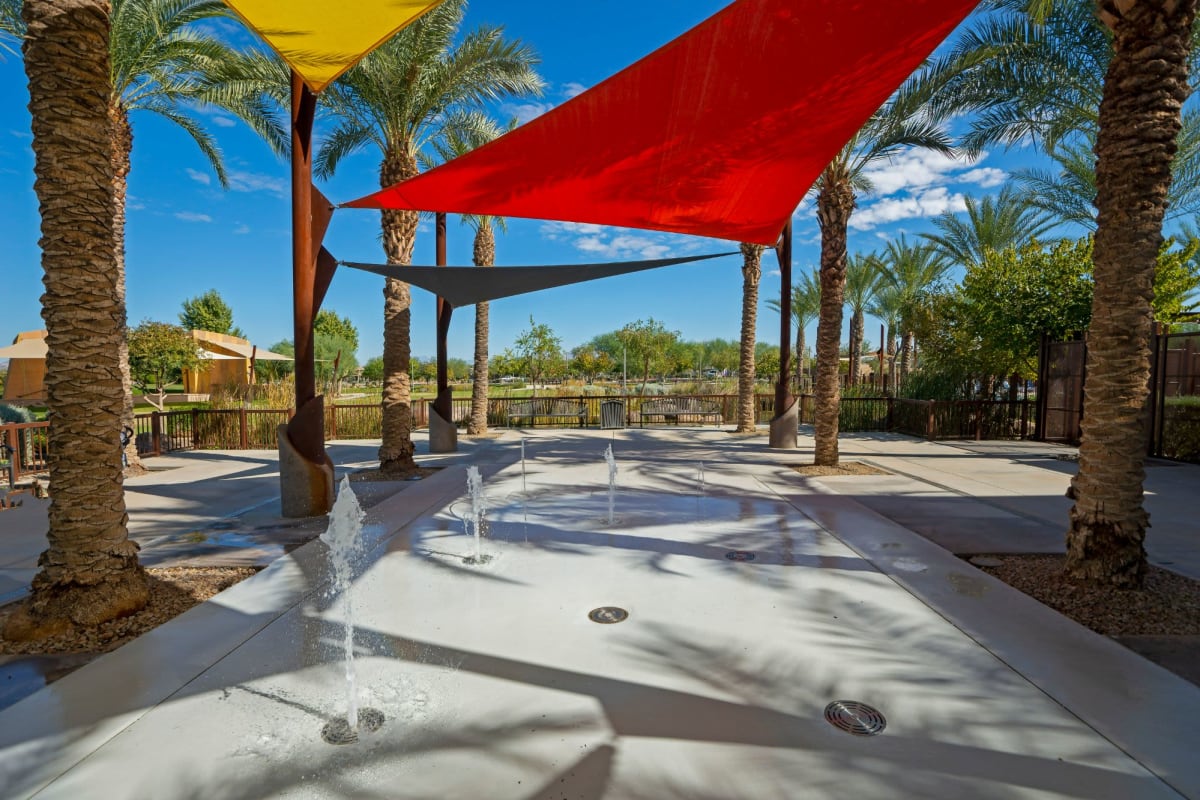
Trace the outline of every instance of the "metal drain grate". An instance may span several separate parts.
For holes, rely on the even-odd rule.
[[[588,615],[590,620],[601,624],[612,624],[621,622],[627,619],[630,614],[624,609],[613,606],[604,606],[592,610]]]
[[[748,551],[737,550],[727,552],[724,557],[728,560],[735,561],[753,561],[756,557],[755,553]]]
[[[361,733],[374,733],[381,728],[385,720],[384,714],[378,710],[367,706],[358,710],[358,729],[351,729],[345,718],[337,718],[325,724],[321,731],[321,738],[329,744],[336,745],[352,744],[358,741]]]
[[[848,733],[858,736],[873,736],[882,732],[886,726],[886,720],[881,712],[870,706],[860,702],[839,700],[830,703],[824,710],[824,718],[832,725]]]

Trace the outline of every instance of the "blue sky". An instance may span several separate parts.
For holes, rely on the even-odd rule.
[[[176,323],[182,300],[216,288],[234,310],[234,320],[255,344],[268,346],[291,335],[288,167],[240,122],[214,111],[201,116],[224,152],[232,189],[222,191],[205,159],[184,132],[152,114],[134,113],[133,168],[129,183],[127,239],[128,316],[132,325],[146,318]],[[541,99],[506,105],[497,112],[524,120],[555,106],[660,46],[725,5],[721,0],[659,0],[651,3],[472,0],[465,27],[497,22],[538,51],[548,92]],[[740,258],[731,257],[495,301],[491,307],[492,352],[499,352],[528,326],[530,316],[551,326],[568,348],[640,318],[654,317],[687,339],[737,338],[740,327],[741,283]],[[972,163],[914,151],[871,170],[876,192],[861,198],[851,223],[850,250],[871,251],[903,232],[912,236],[931,229],[930,218],[942,212],[962,210],[964,197],[994,194],[1012,170],[1029,165],[1036,156],[1020,150],[988,152]],[[45,327],[40,316],[41,274],[25,80],[19,59],[9,56],[0,65],[0,196],[5,197],[0,227],[4,247],[0,343],[8,344],[19,331]],[[737,244],[642,231],[514,219],[496,244],[499,265],[575,263],[735,250]],[[341,268],[323,306],[351,319],[360,330],[359,362],[382,353],[382,278]],[[377,211],[344,209],[335,214],[325,244],[339,259],[382,262]],[[344,161],[336,177],[320,187],[336,204],[378,189],[378,152],[366,150]],[[811,203],[806,200],[795,215],[795,270],[817,265],[820,238]],[[434,297],[414,288],[413,354],[429,358],[434,352]],[[473,345],[473,310],[456,310],[448,344],[452,356],[470,359]],[[471,231],[452,216],[449,231],[449,263],[471,264]],[[779,297],[778,271],[772,254],[766,254],[760,298]],[[433,263],[432,224],[422,222],[414,263]],[[777,341],[777,314],[760,305],[759,340]],[[868,340],[878,341],[878,325],[868,325]]]

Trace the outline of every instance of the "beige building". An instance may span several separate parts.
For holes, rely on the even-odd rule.
[[[17,404],[44,403],[46,395],[44,383],[47,347],[45,339],[47,332],[43,330],[19,332],[11,346],[0,348],[0,358],[8,358],[8,371],[3,394],[3,401]]]
[[[217,388],[228,385],[242,386],[254,383],[254,366],[259,361],[291,361],[290,357],[259,348],[242,338],[207,331],[193,330],[191,334],[208,362],[206,369],[196,370],[184,369],[182,380],[185,394],[210,394]]]

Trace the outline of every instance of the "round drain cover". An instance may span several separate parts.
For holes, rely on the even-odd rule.
[[[358,710],[358,729],[351,729],[346,718],[335,718],[322,727],[321,735],[323,740],[329,744],[338,745],[351,744],[358,741],[360,733],[374,733],[381,728],[385,720],[384,714],[378,710],[367,706]]]
[[[886,719],[880,711],[866,704],[855,701],[838,700],[830,703],[824,710],[824,718],[832,725],[848,733],[858,736],[873,736],[882,732],[886,726]]]
[[[733,551],[730,551],[725,554],[725,559],[733,561],[751,561],[755,560],[756,556],[753,552],[740,550]]]
[[[587,615],[591,621],[603,624],[612,624],[621,622],[628,618],[629,615],[627,611],[621,608],[613,606],[607,606],[594,609]]]

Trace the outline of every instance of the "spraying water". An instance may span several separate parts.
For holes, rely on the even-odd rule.
[[[335,579],[334,590],[343,596],[344,628],[345,676],[347,696],[347,724],[350,731],[356,731],[358,727],[358,706],[354,657],[354,630],[351,585],[353,563],[360,551],[363,512],[349,484],[349,477],[345,476],[340,484],[337,499],[329,515],[328,529],[319,537],[328,546]]]
[[[608,444],[605,454],[605,459],[608,466],[609,487],[608,492],[608,524],[611,526],[614,522],[615,490],[617,469],[616,463],[611,444]]]
[[[482,477],[478,467],[471,465],[467,471],[467,483],[471,506],[471,516],[474,530],[475,546],[475,552],[474,559],[476,563],[482,563],[483,559],[481,549],[482,527],[487,508],[487,499],[484,491]]]

